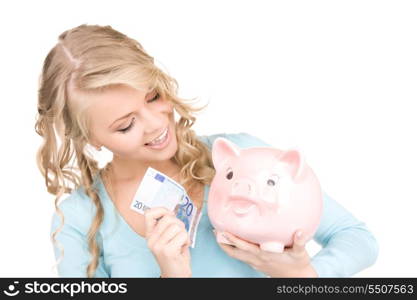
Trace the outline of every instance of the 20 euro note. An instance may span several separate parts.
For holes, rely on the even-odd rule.
[[[139,186],[131,203],[130,208],[135,211],[142,214],[147,210],[154,207],[164,207],[175,212],[176,216],[183,222],[191,240],[191,246],[194,248],[198,224],[200,220],[201,214],[188,195],[185,189],[173,179],[162,173],[150,167],[149,166]]]

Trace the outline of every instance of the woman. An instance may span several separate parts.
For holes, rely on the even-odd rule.
[[[38,109],[39,115],[34,129],[45,139],[38,152],[37,161],[48,191],[56,196],[51,231],[60,276],[71,277],[282,277],[349,276],[373,264],[377,256],[378,248],[376,241],[366,226],[324,193],[324,210],[319,229],[314,238],[324,247],[311,259],[305,248],[306,241],[302,234],[294,236],[294,245],[280,254],[262,251],[257,246],[232,235],[226,235],[233,245],[217,244],[207,214],[206,202],[210,183],[215,173],[211,158],[211,145],[215,138],[221,136],[232,141],[242,148],[269,145],[246,133],[197,136],[191,128],[196,118],[191,113],[199,111],[177,95],[177,81],[155,66],[153,59],[138,42],[108,26],[82,25],[60,34],[59,41],[46,56],[40,80]],[[198,228],[195,248],[190,248],[190,240],[182,222],[175,217],[171,211],[163,208],[154,208],[141,215],[128,208],[147,167],[152,167],[176,180],[185,187],[190,197],[203,213]],[[113,160],[103,168],[99,168],[92,152],[87,149],[91,146],[99,151],[104,146],[113,153]],[[57,204],[65,192],[71,194]],[[179,121],[174,120],[174,110],[179,114]]]

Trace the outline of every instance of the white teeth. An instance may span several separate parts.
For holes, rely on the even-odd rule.
[[[162,135],[148,143],[146,144],[150,145],[157,144],[163,141],[166,137],[168,132],[168,128],[167,128]]]

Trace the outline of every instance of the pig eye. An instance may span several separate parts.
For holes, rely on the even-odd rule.
[[[270,186],[276,186],[278,183],[278,177],[274,175],[275,176],[270,177],[267,181],[267,185]]]
[[[227,178],[229,180],[231,180],[233,177],[233,171],[229,168],[227,171],[226,179]]]

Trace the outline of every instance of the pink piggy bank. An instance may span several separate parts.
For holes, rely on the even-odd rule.
[[[212,158],[216,173],[211,184],[208,200],[208,216],[217,233],[217,241],[221,243],[229,243],[220,233],[226,230],[242,239],[258,244],[262,250],[274,252],[283,252],[284,247],[292,245],[295,232],[299,229],[311,239],[318,227],[322,211],[322,194],[319,182],[312,170],[306,163],[298,150],[293,149],[285,151],[270,147],[256,147],[241,149],[233,143],[223,138],[218,138],[213,142],[212,153]]]

